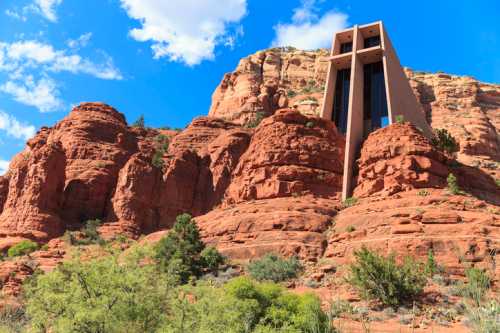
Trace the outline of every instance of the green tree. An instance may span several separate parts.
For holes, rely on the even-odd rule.
[[[213,250],[209,253],[205,252],[205,258],[201,255],[205,247],[204,243],[201,241],[198,227],[189,214],[180,214],[176,219],[173,229],[164,237],[159,241],[155,247],[155,256],[162,271],[174,274],[178,277],[180,283],[187,283],[191,277],[198,277],[208,268],[212,271],[217,270],[221,260],[214,258]],[[208,258],[210,262],[206,262]]]
[[[298,273],[301,271],[302,267],[299,261],[295,258],[285,259],[274,254],[270,253],[257,260],[251,262],[248,266],[248,270],[251,276],[259,281],[270,280],[268,281],[278,282],[297,277]]]
[[[463,194],[463,193],[458,185],[457,178],[451,173],[450,173],[447,178],[448,190],[450,193],[454,195],[458,195]]]
[[[77,333],[154,332],[162,323],[167,304],[169,287],[168,279],[158,273],[154,266],[144,262],[144,253],[135,252],[119,262],[117,255],[110,255],[85,262],[76,259],[62,264],[52,272],[35,277],[25,287],[28,314],[35,332],[45,332],[49,330],[56,333]]]
[[[354,253],[356,261],[350,267],[350,274],[348,281],[361,292],[364,297],[370,299],[376,299],[385,305],[396,306],[412,300],[420,294],[427,282],[424,270],[421,264],[417,263],[412,259],[407,257],[402,265],[398,265],[393,254],[386,258],[364,247]]]
[[[134,127],[145,128],[145,120],[144,115],[141,114],[137,120],[131,125]]]
[[[24,240],[9,248],[8,252],[7,253],[9,257],[13,257],[25,255],[35,251],[39,248],[37,243],[30,240]]]
[[[432,138],[431,142],[434,146],[440,150],[449,154],[453,154],[459,150],[459,145],[455,138],[445,129],[436,129]]]

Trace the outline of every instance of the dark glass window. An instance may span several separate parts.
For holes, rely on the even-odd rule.
[[[349,43],[342,43],[340,47],[340,51],[341,55],[343,53],[347,53],[352,51],[352,42],[347,42]]]
[[[382,61],[364,65],[364,117],[365,123],[369,126],[368,133],[376,129],[388,125],[388,113],[386,96],[384,74]]]
[[[334,100],[334,108],[332,116],[336,126],[341,132],[345,134],[347,129],[347,121],[349,100],[350,78],[351,69],[350,68],[346,69],[342,69],[337,71],[337,75],[335,91]]]
[[[364,48],[368,48],[373,47],[379,45],[380,45],[380,36],[374,36],[372,37],[371,37],[364,39]]]

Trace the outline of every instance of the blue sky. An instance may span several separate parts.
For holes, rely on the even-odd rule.
[[[147,125],[183,127],[194,117],[208,113],[212,94],[224,73],[234,70],[240,58],[273,45],[290,45],[302,48],[328,47],[333,31],[352,25],[383,20],[403,65],[419,70],[438,71],[471,76],[483,81],[498,83],[500,76],[499,14],[500,2],[495,0],[348,1],[344,0],[81,0],[1,0],[0,5],[0,175],[14,154],[22,150],[26,139],[42,126],[50,126],[65,116],[72,106],[82,101],[104,101],[125,114],[130,123],[144,113]]]

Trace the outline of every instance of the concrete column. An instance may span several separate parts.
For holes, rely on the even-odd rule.
[[[351,63],[350,91],[349,98],[348,117],[344,166],[342,199],[344,200],[352,195],[353,185],[353,171],[355,164],[358,151],[363,139],[363,83],[364,79],[363,70],[363,64],[356,52],[358,49],[363,48],[363,38],[356,24],[353,30],[353,51]]]
[[[334,99],[334,95],[335,87],[336,83],[337,71],[333,64],[333,60],[329,60],[328,69],[323,100],[322,109],[320,117],[328,120],[332,120],[332,116]],[[338,53],[338,49],[340,49],[339,41],[337,39],[335,34],[333,37],[331,50],[330,53],[330,57]]]

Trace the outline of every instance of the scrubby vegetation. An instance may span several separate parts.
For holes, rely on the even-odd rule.
[[[160,268],[163,272],[168,273],[178,278],[180,283],[186,283],[192,278],[200,277],[202,273],[207,271],[216,272],[225,259],[213,248],[206,248],[200,237],[198,228],[192,218],[189,214],[182,214],[177,217],[175,225],[168,235],[161,239],[155,247],[155,257],[158,262]]]
[[[162,169],[164,166],[163,155],[168,151],[169,145],[169,140],[167,136],[162,134],[158,134],[154,139],[155,143],[155,148],[154,153],[152,159],[152,165],[158,168]]]
[[[349,197],[344,200],[343,203],[342,203],[345,208],[354,206],[355,205],[358,203],[358,199],[354,197]]]
[[[397,115],[395,118],[396,123],[401,124],[403,124],[405,122],[404,117],[403,115]]]
[[[30,240],[24,240],[9,248],[7,253],[9,257],[13,257],[25,255],[35,251],[39,248],[37,243]]]
[[[293,278],[297,277],[302,268],[300,262],[295,258],[286,259],[274,254],[267,254],[259,259],[251,262],[248,266],[248,270],[251,276],[257,280],[262,281],[266,280],[276,282],[284,281]]]
[[[393,254],[388,257],[384,257],[364,247],[354,253],[356,261],[350,267],[350,275],[348,279],[349,283],[356,287],[365,298],[378,300],[385,305],[395,307],[410,302],[420,295],[427,281],[422,265],[407,257],[402,264],[397,264]]]
[[[265,116],[264,112],[257,112],[254,117],[254,118],[246,122],[245,127],[250,128],[256,128],[264,118]]]
[[[448,184],[447,188],[450,194],[456,195],[460,195],[464,193],[463,192],[460,188],[458,184],[457,179],[452,173],[450,173],[447,178],[447,184]]]
[[[71,245],[83,245],[98,244],[102,245],[106,242],[101,238],[97,229],[103,222],[99,219],[90,219],[85,222],[83,227],[81,228],[79,232],[66,231],[66,232],[63,238]]]
[[[141,114],[137,120],[132,123],[132,127],[146,128],[145,127],[145,120],[144,115]]]
[[[448,154],[453,154],[459,150],[459,144],[451,134],[445,129],[436,129],[432,138],[431,142],[435,147],[444,152]]]

